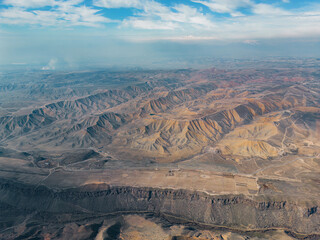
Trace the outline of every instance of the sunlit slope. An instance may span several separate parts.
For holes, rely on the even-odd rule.
[[[242,70],[237,74],[217,70],[194,71],[180,72],[158,75],[151,80],[117,89],[101,89],[96,93],[70,99],[49,102],[22,115],[22,111],[0,117],[0,144],[14,149],[29,150],[35,148],[54,150],[91,148],[110,153],[118,159],[136,158],[141,159],[152,159],[156,161],[176,161],[189,158],[204,152],[209,146],[222,157],[233,159],[237,161],[248,158],[256,158],[265,159],[283,156],[287,154],[317,155],[319,151],[319,88],[316,81],[308,75],[298,81],[287,81],[286,78],[277,76],[278,72],[270,73],[259,72]]]

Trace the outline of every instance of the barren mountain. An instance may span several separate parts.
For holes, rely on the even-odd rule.
[[[1,193],[0,204],[5,209],[9,206],[13,209],[3,221],[0,236],[8,239],[20,236],[43,236],[44,232],[29,232],[27,223],[31,219],[38,224],[40,216],[31,215],[35,211],[46,214],[47,224],[53,223],[49,215],[64,214],[84,214],[86,218],[97,212],[107,214],[122,211],[137,213],[167,214],[176,219],[185,221],[244,230],[282,229],[291,232],[291,238],[302,236],[319,236],[320,215],[318,210],[320,193],[320,93],[319,70],[314,68],[274,68],[267,69],[245,69],[221,70],[217,69],[191,70],[107,72],[37,73],[1,75],[0,96],[0,162]],[[150,224],[166,238],[173,232],[178,239],[202,239],[196,237],[196,231],[178,230],[163,231],[154,223],[140,217],[141,224]],[[82,228],[83,237],[89,232],[105,236],[111,225],[117,223],[118,218],[111,218],[110,223],[102,220]],[[150,232],[140,230],[135,232],[130,214],[120,221],[121,236],[139,236]],[[69,235],[64,231],[75,231],[79,226],[67,224],[64,228],[42,228],[58,237],[57,231],[63,231],[62,236]],[[21,211],[21,219],[14,221],[8,216]],[[103,195],[110,207],[103,207]],[[32,201],[39,202],[37,207]],[[22,80],[16,81],[19,76]]]

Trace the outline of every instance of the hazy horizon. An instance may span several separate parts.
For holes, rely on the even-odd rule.
[[[210,0],[206,1],[194,0],[186,1],[120,0],[71,0],[67,1],[55,0],[3,0],[0,4],[0,65],[35,65],[46,70],[64,68],[77,68],[81,66],[112,67],[119,67],[128,66],[149,68],[163,66],[171,67],[176,62],[187,67],[191,66],[196,59],[217,58],[243,58],[288,57],[320,57],[320,4],[315,1],[278,0],[274,1],[250,0]]]

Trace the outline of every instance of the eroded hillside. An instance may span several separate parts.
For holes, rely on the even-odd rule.
[[[29,212],[38,211],[42,212],[51,211],[57,213],[56,204],[65,206],[62,212],[69,211],[86,214],[93,214],[118,192],[125,200],[118,198],[119,204],[105,212],[118,211],[149,212],[155,214],[170,214],[188,221],[245,229],[286,229],[301,234],[320,234],[318,226],[313,222],[319,220],[320,132],[320,71],[315,68],[275,68],[270,69],[198,70],[142,71],[116,72],[34,73],[34,78],[26,74],[23,81],[10,83],[15,75],[2,76],[0,114],[0,184],[3,194],[0,198],[0,206],[10,206],[18,212],[21,206],[28,219],[33,219]],[[192,205],[198,202],[207,204],[200,217],[195,208],[182,207],[181,195],[190,201],[182,204]],[[13,221],[4,219],[4,226],[18,232],[22,225],[22,221]],[[28,199],[31,193],[34,201],[42,204],[29,206],[18,199]],[[248,218],[247,226],[240,221],[242,203]],[[220,206],[210,205],[210,199],[224,199]],[[131,198],[145,201],[145,205],[136,205]],[[99,228],[107,231],[109,224],[100,222]],[[233,218],[229,206],[240,212]],[[194,232],[184,230],[184,236],[193,236]],[[123,230],[122,235],[133,233]],[[272,220],[275,216],[279,217],[276,223]],[[292,221],[294,215],[299,224]],[[57,202],[49,200],[51,195]],[[162,201],[155,200],[161,195]],[[112,186],[115,192],[110,195]],[[229,211],[231,216],[223,214]],[[255,210],[255,216],[249,214]],[[82,190],[88,186],[90,190]],[[60,189],[68,189],[60,193]],[[264,222],[260,220],[266,215]]]
[[[111,152],[115,158],[123,158],[124,153],[130,160],[130,156],[157,161],[174,162],[187,159],[202,152],[207,148],[212,148],[224,158],[228,156],[235,160],[250,157],[266,159],[280,157],[286,154],[298,153],[310,156],[318,154],[319,114],[319,90],[315,69],[283,76],[286,70],[248,70],[226,71],[210,69],[199,71],[182,70],[176,72],[133,75],[144,81],[131,86],[109,89],[99,89],[98,93],[46,103],[39,107],[19,110],[11,114],[3,115],[0,119],[1,129],[0,133],[2,146],[23,151],[38,148],[50,151],[85,148],[94,148],[103,153]],[[2,91],[15,91],[13,87]],[[127,77],[128,73],[121,73]]]

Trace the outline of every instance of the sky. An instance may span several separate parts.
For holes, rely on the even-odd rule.
[[[142,66],[150,64],[165,63],[170,64],[175,61],[183,61],[190,62],[194,59],[209,58],[248,58],[278,56],[303,57],[320,57],[320,0],[314,0],[162,0],[7,0],[0,0],[0,64],[5,65],[34,64],[42,65],[43,70],[52,70],[60,66],[98,65],[115,66],[121,65]]]

